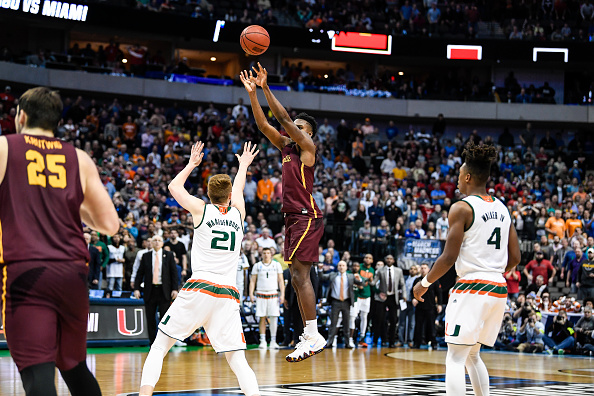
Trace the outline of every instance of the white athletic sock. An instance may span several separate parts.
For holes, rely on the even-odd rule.
[[[360,323],[360,332],[361,334],[360,341],[364,341],[366,336],[367,325],[368,317],[368,313],[362,312],[360,314],[361,318]]]
[[[487,369],[484,363],[480,357],[480,351],[481,345],[477,343],[471,350],[466,360],[465,365],[468,372],[473,389],[476,396],[489,396],[489,377]]]
[[[164,358],[176,340],[159,331],[158,332],[156,338],[152,345],[144,364],[141,380],[141,387],[146,385],[151,386],[154,388],[159,379],[161,372]]]
[[[271,341],[276,341],[276,337],[278,324],[278,317],[269,317],[269,322],[271,337]]]
[[[307,335],[311,336],[315,336],[318,334],[318,330],[317,319],[313,319],[315,320],[310,320],[306,321],[306,325],[304,329],[304,334]]]
[[[266,341],[266,334],[260,334],[260,339],[261,343],[262,341]]]
[[[351,315],[350,317],[349,324],[349,328],[350,330],[354,330],[355,328],[355,323],[357,315]]]
[[[448,344],[448,350],[446,358],[446,396],[462,396],[466,394],[465,363],[472,347],[471,346]]]
[[[225,356],[232,370],[235,374],[238,380],[241,389],[246,396],[259,395],[259,390],[257,380],[255,374],[249,365],[245,357],[245,353],[242,349],[238,351],[226,352]]]

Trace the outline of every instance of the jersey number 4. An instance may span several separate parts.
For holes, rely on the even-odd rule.
[[[45,188],[48,182],[51,187],[63,189],[67,186],[66,170],[63,165],[66,161],[65,155],[55,154],[47,154],[45,158],[40,152],[33,150],[28,150],[26,153],[26,159],[30,162],[27,167],[27,172],[29,185],[38,185]],[[46,167],[47,163],[47,169],[53,174],[46,177],[46,176],[43,172]]]
[[[229,232],[220,231],[212,230],[213,234],[218,234],[222,236],[218,237],[214,237],[211,242],[211,248],[213,249],[235,251],[235,245],[236,237],[235,232]],[[230,238],[230,246],[222,246],[218,244],[229,240]]]
[[[496,227],[493,232],[489,238],[487,242],[488,245],[495,245],[495,249],[500,249],[501,240],[501,236],[500,227]]]

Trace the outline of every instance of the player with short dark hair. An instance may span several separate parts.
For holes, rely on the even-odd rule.
[[[7,344],[20,373],[27,396],[56,396],[54,380],[56,366],[73,396],[96,396],[101,394],[98,383],[86,365],[86,342],[89,305],[87,280],[89,253],[83,234],[81,220],[91,228],[104,234],[113,235],[119,230],[119,221],[116,210],[99,177],[95,163],[85,152],[53,136],[61,118],[62,102],[59,93],[43,86],[27,90],[20,98],[15,121],[17,135],[0,136],[0,266],[2,276],[2,317]]]
[[[507,296],[507,286],[503,273],[516,267],[521,258],[517,234],[506,206],[499,200],[485,193],[492,162],[497,158],[496,148],[488,145],[475,145],[472,141],[467,144],[463,153],[465,161],[460,170],[458,188],[466,197],[451,206],[448,219],[450,225],[444,250],[427,275],[413,289],[415,298],[421,302],[430,285],[441,277],[455,264],[459,279],[454,287],[446,309],[445,341],[449,344],[446,360],[446,395],[451,396],[463,395],[466,391],[465,366],[468,372],[476,395],[489,395],[489,379],[486,367],[479,355],[481,345],[493,346],[497,338],[505,309]]]
[[[304,326],[304,333],[294,352],[285,357],[290,362],[298,362],[322,351],[327,341],[318,333],[316,314],[316,300],[310,277],[311,264],[318,261],[318,251],[319,243],[324,231],[322,213],[312,197],[316,156],[316,147],[312,139],[317,131],[317,124],[311,116],[301,112],[293,121],[286,110],[273,94],[267,83],[267,71],[258,62],[258,69],[254,69],[255,73],[245,71],[241,72],[240,77],[249,95],[254,116],[258,127],[266,136],[282,152],[282,186],[283,202],[282,211],[285,217],[285,230],[284,259],[291,269],[292,284],[295,289]],[[268,123],[257,97],[256,86],[262,87],[268,103],[272,112],[290,137],[283,136]]]

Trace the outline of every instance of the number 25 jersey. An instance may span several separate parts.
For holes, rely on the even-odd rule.
[[[458,258],[456,262],[456,273],[461,277],[474,272],[483,272],[504,273],[508,260],[508,243],[511,220],[510,215],[505,205],[499,200],[490,196],[481,196],[473,195],[462,199],[471,207],[473,214],[473,221],[470,228],[466,229]]]
[[[50,261],[88,261],[88,250],[83,237],[80,210],[84,197],[80,182],[79,167],[76,149],[70,144],[52,137],[19,134],[6,136],[8,144],[8,153],[6,173],[0,187],[0,263],[10,264],[15,262],[39,260]]]
[[[194,231],[191,259],[193,278],[197,276],[196,273],[210,273],[224,276],[227,281],[227,285],[236,285],[237,264],[243,239],[243,223],[239,210],[234,207],[221,207],[211,204],[205,204],[203,218]]]

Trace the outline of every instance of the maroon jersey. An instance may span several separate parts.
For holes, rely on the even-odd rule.
[[[314,179],[314,167],[307,166],[301,162],[300,155],[297,144],[293,142],[284,147],[282,151],[282,185],[283,199],[282,212],[286,213],[307,215],[308,217],[315,218],[322,217],[322,213],[315,202],[312,195]]]
[[[21,134],[6,136],[8,143],[8,155],[6,173],[4,179],[0,185],[0,261],[8,264],[21,261],[50,260],[73,261],[88,260],[89,253],[83,237],[80,210],[84,197],[80,182],[78,158],[74,146],[54,138]]]

